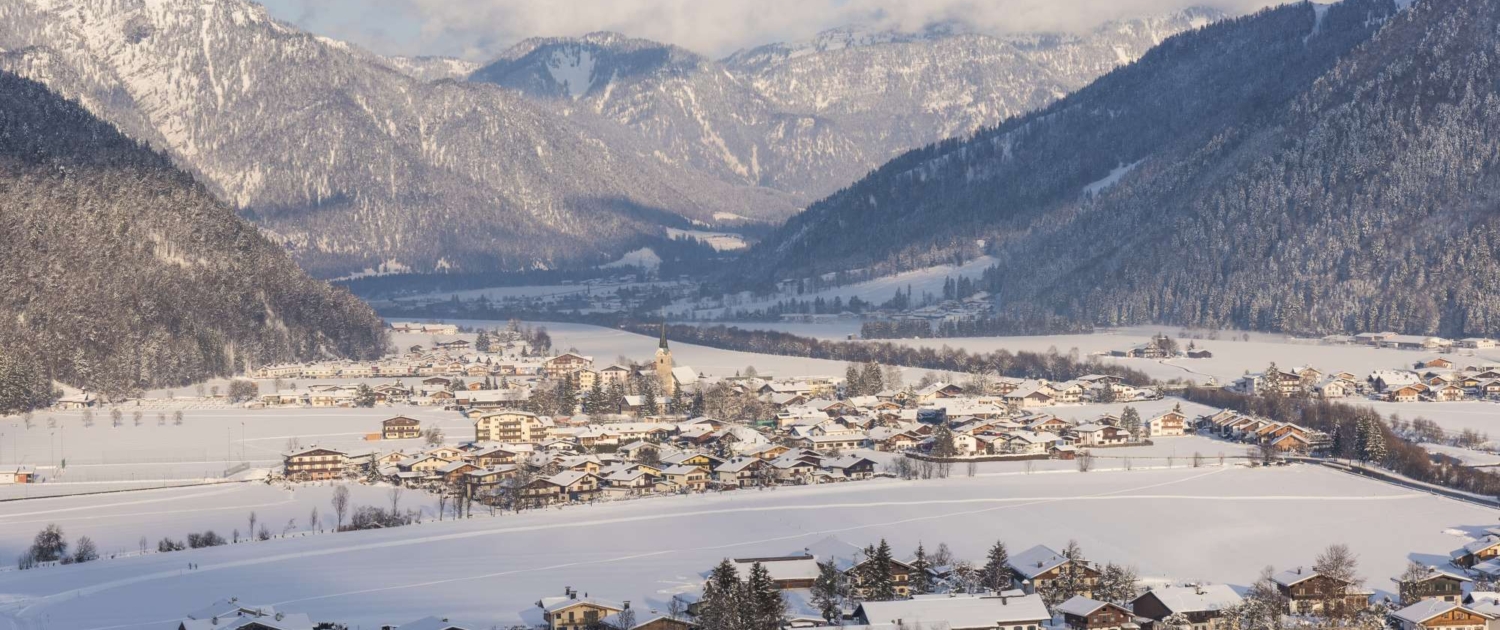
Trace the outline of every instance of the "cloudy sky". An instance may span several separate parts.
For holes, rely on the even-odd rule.
[[[803,39],[829,27],[858,24],[914,29],[933,22],[958,20],[990,32],[1086,30],[1108,20],[1164,12],[1195,5],[1215,7],[1239,14],[1289,0],[261,0],[275,16],[319,34],[350,41],[384,54],[457,56],[480,62],[491,58],[511,44],[530,36],[575,36],[603,29],[670,43],[719,58],[741,48],[770,42]]]

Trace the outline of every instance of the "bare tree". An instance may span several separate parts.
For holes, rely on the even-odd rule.
[[[404,492],[404,487],[397,485],[391,487],[388,491],[388,498],[390,502],[390,511],[392,515],[399,513],[399,505],[401,497]]]
[[[183,424],[184,416],[183,412],[180,410],[176,410],[173,414],[173,424],[176,426],[180,426]]]
[[[337,522],[337,527],[336,531],[341,529],[349,507],[349,491],[346,485],[339,485],[334,489],[331,501],[332,506],[335,511]]]
[[[973,460],[969,460],[966,465],[966,473],[968,477],[975,477],[977,472],[977,462]]]
[[[1079,472],[1089,472],[1093,467],[1093,458],[1092,454],[1086,451],[1081,451],[1076,455],[1075,460],[1076,465]]]
[[[1203,463],[1203,456],[1198,452],[1194,452],[1192,459],[1192,467],[1197,468],[1201,467]]]
[[[247,531],[253,534],[256,530],[256,525],[258,518],[256,512],[252,511],[248,517],[249,527]]]
[[[316,531],[320,524],[320,516],[317,506],[313,506],[309,518],[309,531]]]

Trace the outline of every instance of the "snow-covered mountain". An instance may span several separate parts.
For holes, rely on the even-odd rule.
[[[279,23],[250,0],[5,0],[0,3],[0,66],[42,83],[160,150],[287,247],[304,267],[325,278],[378,269],[443,270],[519,269],[605,262],[691,224],[718,225],[722,216],[779,223],[812,200],[846,185],[897,153],[1040,107],[1141,53],[1166,36],[1219,17],[1205,10],[1118,23],[1083,36],[981,37],[947,25],[909,33],[840,29],[806,42],[760,47],[717,61],[671,46],[609,34],[525,41],[485,68],[445,58],[387,58]]]
[[[846,28],[829,30],[806,42],[778,43],[741,51],[718,61],[672,46],[611,33],[523,41],[471,77],[473,81],[501,84],[569,118],[621,126],[638,135],[659,159],[706,172],[731,183],[769,187],[807,202],[835,191],[903,151],[941,139],[963,135],[1045,105],[1138,56],[1171,35],[1218,20],[1223,15],[1212,9],[1192,9],[1160,16],[1110,23],[1081,36],[1036,34],[999,37],[968,32],[960,25],[941,24],[916,32]]]
[[[261,6],[242,0],[9,0],[0,8],[0,65],[71,97],[131,135],[161,149],[288,246],[302,264],[317,275],[334,276],[369,268],[405,266],[416,270],[521,268],[606,261],[637,246],[641,235],[662,234],[664,225],[688,226],[688,218],[711,223],[716,212],[779,221],[797,208],[784,194],[741,187],[652,158],[635,137],[612,128],[577,125],[504,90],[480,84],[429,79],[461,68],[447,62],[392,61],[339,42],[306,34],[269,18]]]

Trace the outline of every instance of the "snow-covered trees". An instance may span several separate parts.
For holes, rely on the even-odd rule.
[[[872,601],[887,601],[896,598],[896,587],[892,570],[892,551],[887,541],[882,538],[878,545],[865,549],[865,561],[860,566],[860,587],[865,594],[864,600]]]
[[[1007,548],[1002,541],[996,541],[987,554],[985,563],[980,573],[980,587],[998,592],[1010,589],[1012,578]]]
[[[267,239],[159,153],[122,135],[116,128],[34,83],[0,72],[0,155],[15,167],[0,176],[5,201],[0,212],[0,282],[9,290],[0,297],[0,317],[11,323],[0,334],[0,410],[36,405],[50,394],[50,387],[37,388],[40,375],[106,395],[133,394],[145,389],[235,374],[252,365],[335,356],[374,358],[385,349],[385,328],[369,307],[345,291],[314,280],[296,268],[282,246]]]
[[[1142,433],[1142,420],[1138,411],[1133,407],[1127,406],[1121,411],[1120,422],[1121,428],[1130,434],[1132,440],[1138,441],[1141,437]]]
[[[811,600],[813,604],[819,611],[821,616],[830,623],[834,623],[841,617],[844,604],[848,594],[846,577],[837,567],[833,560],[818,562],[819,573],[811,589]]]
[[[1092,599],[1126,605],[1140,594],[1140,587],[1137,572],[1133,567],[1108,563],[1100,571],[1099,580],[1092,590]]]
[[[712,570],[704,588],[695,625],[703,630],[753,630],[763,628],[780,628],[785,622],[787,607],[780,590],[763,565],[758,562],[752,564],[748,576],[742,581],[733,563],[726,558]],[[815,588],[814,599],[820,607],[826,605],[825,614],[836,614],[838,603],[832,600],[820,601]]]
[[[908,580],[908,587],[913,595],[926,594],[932,592],[932,577],[931,573],[932,565],[922,544],[920,542],[913,560],[910,564],[911,570]]]
[[[1049,583],[1037,590],[1049,607],[1059,604],[1074,596],[1091,592],[1087,570],[1087,561],[1081,548],[1076,541],[1070,540],[1060,555],[1067,561],[1058,568],[1058,575]]]

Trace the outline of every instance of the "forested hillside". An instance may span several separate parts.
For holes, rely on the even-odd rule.
[[[1060,314],[1104,325],[1147,323],[1243,327],[1306,333],[1385,329],[1415,333],[1500,334],[1495,202],[1500,116],[1500,6],[1477,0],[1424,0],[1404,10],[1391,0],[1350,0],[1328,7],[1290,5],[1182,35],[1046,110],[1002,124],[968,140],[947,142],[902,156],[849,189],[819,203],[751,253],[748,267],[787,277],[847,267],[910,268],[987,251],[999,259],[1001,308],[1014,314]]]
[[[381,322],[366,305],[344,291],[307,277],[285,253],[170,162],[37,83],[0,71],[0,321],[0,372],[8,389],[0,393],[0,413],[29,401],[48,376],[64,383],[110,393],[125,393],[233,373],[243,366],[327,356],[368,357],[382,353],[386,341]]]

